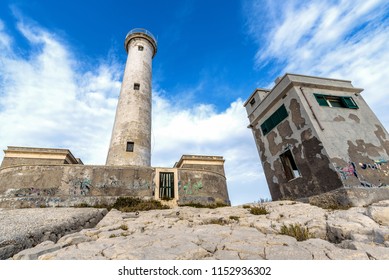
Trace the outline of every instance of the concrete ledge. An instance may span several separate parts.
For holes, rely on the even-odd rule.
[[[337,205],[340,206],[367,206],[380,201],[389,199],[389,186],[382,187],[374,187],[370,188],[364,187],[352,187],[342,188],[332,191],[318,195],[302,199],[300,201],[308,202],[313,205],[325,208],[330,208]]]

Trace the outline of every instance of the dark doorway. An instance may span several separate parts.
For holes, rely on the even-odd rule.
[[[174,198],[174,172],[160,172],[159,187],[159,195],[160,199],[170,199]]]

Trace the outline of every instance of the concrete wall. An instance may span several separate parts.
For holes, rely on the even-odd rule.
[[[223,175],[214,172],[201,170],[183,169],[178,169],[178,205],[184,205],[190,203],[199,203],[204,205],[211,204],[220,203],[230,205],[230,202],[227,189],[226,179]]]
[[[63,159],[50,159],[24,158],[4,157],[3,162],[2,160],[1,168],[4,168],[9,166],[22,165],[35,165],[39,164],[46,165],[52,165],[65,164],[65,160]]]
[[[389,185],[389,136],[386,130],[358,91],[346,88],[336,89],[303,87],[302,89],[311,105],[320,123],[322,129],[317,129],[318,136],[321,140],[330,159],[343,182],[344,186],[349,187],[360,185],[370,187],[375,187],[385,185]],[[318,93],[327,95],[344,96],[351,96],[358,106],[358,109],[338,108],[333,108],[320,106],[312,93]],[[300,89],[296,88],[296,91],[302,93]],[[307,104],[305,104],[307,111],[309,110]]]
[[[112,203],[120,196],[133,196],[147,199],[154,198],[158,199],[158,192],[159,176],[158,172],[175,172],[175,195],[174,204],[184,204],[192,202],[207,204],[218,202],[229,204],[228,192],[225,177],[220,174],[208,171],[200,170],[169,168],[155,168],[140,166],[127,166],[123,167],[76,165],[40,165],[38,166],[17,166],[0,169],[0,207],[8,207],[17,208],[21,207],[58,206],[72,206],[82,203],[86,203],[91,205],[99,203]]]
[[[88,198],[97,197],[136,196],[144,198],[152,198],[154,187],[153,183],[154,173],[154,169],[146,167],[128,167],[124,168],[120,167],[64,165],[53,165],[51,166],[23,166],[11,167],[0,169],[0,197],[5,198],[28,198],[34,198],[38,201],[42,201],[42,198],[53,198],[49,199],[52,203],[54,198],[62,205],[69,205],[69,201],[79,202],[78,203],[96,200]]]
[[[245,104],[253,134],[255,139],[269,188],[273,199],[290,198],[303,198],[328,192],[345,187],[363,186],[368,187],[380,187],[389,184],[388,174],[389,144],[389,135],[360,95],[361,89],[354,88],[349,81],[328,79],[290,74],[286,74],[263,100],[253,109],[249,102],[251,98],[256,97],[256,92],[251,96]],[[360,109],[340,108],[335,108],[320,106],[315,98],[314,93],[339,96],[352,96]],[[288,117],[280,123],[266,135],[262,133],[261,124],[275,112],[284,103],[288,113]],[[301,176],[293,179],[288,179],[280,157],[286,150],[290,150],[300,172]]]

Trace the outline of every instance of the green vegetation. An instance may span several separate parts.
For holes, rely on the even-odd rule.
[[[114,234],[112,234],[108,237],[111,238],[113,238],[118,237]]]
[[[190,203],[181,205],[179,205],[185,207],[183,206],[198,208],[208,208],[213,209],[221,207],[227,207],[228,205],[221,203],[217,203],[206,205],[205,205],[198,203]]]
[[[248,209],[252,207],[249,205],[244,205],[242,206],[244,209]]]
[[[105,203],[90,205],[84,202],[74,206],[74,207],[83,208],[89,207],[98,208],[105,208],[109,211],[112,209],[116,209],[123,212],[128,212],[145,211],[157,209],[169,209],[169,207],[161,204],[161,202],[154,200],[143,200],[139,198],[133,197],[118,197],[115,203],[110,205]]]
[[[112,206],[112,208],[116,209],[123,212],[128,212],[145,211],[157,209],[169,209],[169,207],[165,205],[162,205],[161,202],[154,200],[143,200],[139,198],[129,197],[119,197],[116,201]]]
[[[271,212],[268,212],[266,208],[263,206],[259,206],[257,207],[251,207],[250,209],[250,213],[254,215],[266,215],[270,213]]]
[[[232,220],[239,221],[239,217],[237,216],[229,216],[229,219]]]
[[[301,224],[295,223],[297,224],[291,224],[287,226],[285,225],[282,226],[279,233],[281,234],[290,236],[296,238],[297,241],[302,241],[306,240],[310,238],[314,238],[314,235],[310,233],[309,234],[309,229],[300,225]]]
[[[212,224],[225,225],[229,224],[229,221],[228,221],[223,218],[215,218],[205,221],[205,224]]]
[[[128,226],[126,224],[122,224],[120,227],[120,229],[127,231],[128,230]]]

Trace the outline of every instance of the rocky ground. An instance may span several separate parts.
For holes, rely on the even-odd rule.
[[[345,210],[326,210],[307,204],[288,201],[263,203],[269,213],[265,215],[252,215],[249,209],[241,206],[212,209],[201,209],[188,207],[135,213],[124,213],[117,210],[111,210],[94,228],[86,229],[62,237],[56,242],[48,240],[33,248],[22,251],[12,257],[16,259],[139,259],[143,260],[170,259],[276,259],[357,259],[361,260],[376,259],[389,259],[389,201],[383,201],[365,208],[356,207]],[[303,228],[309,229],[311,239],[299,242],[293,237],[280,234],[281,227],[297,223]]]
[[[0,259],[5,259],[10,257],[22,250],[36,245],[46,241],[56,242],[63,236],[70,233],[79,231],[86,228],[95,226],[104,216],[108,211],[104,209],[80,208],[33,208],[28,209],[0,209]]]

